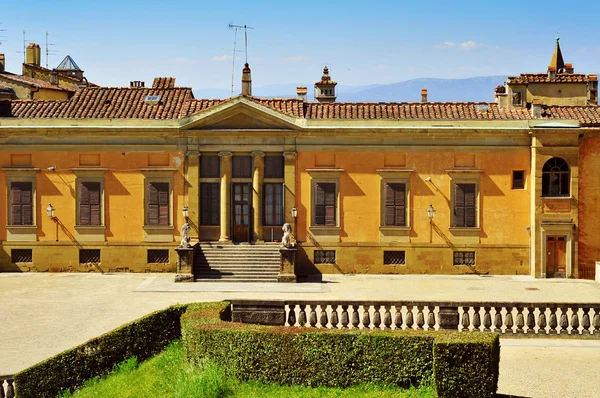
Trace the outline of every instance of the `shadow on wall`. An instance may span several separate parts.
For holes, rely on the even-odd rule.
[[[322,282],[322,274],[309,258],[307,253],[301,245],[298,245],[298,248],[296,262],[296,274],[299,282]]]
[[[12,260],[7,248],[0,246],[0,272],[23,272],[18,266],[12,263]]]

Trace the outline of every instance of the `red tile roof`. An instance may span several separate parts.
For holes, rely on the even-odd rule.
[[[542,117],[549,119],[575,119],[579,120],[582,126],[600,126],[600,107],[596,106],[550,106],[548,107],[543,107],[542,112]]]
[[[33,87],[53,90],[73,92],[76,90],[62,86],[58,86],[50,83],[44,80],[39,79],[21,75],[17,75],[8,73],[0,73],[0,81],[4,80],[9,82],[16,83],[26,84]]]
[[[292,117],[298,118],[302,118],[305,116],[305,112],[304,108],[305,104],[302,100],[300,100],[293,98],[268,98],[248,97],[253,101],[259,104]]]
[[[158,89],[169,88],[174,88],[176,79],[172,77],[158,77],[153,80],[152,88]]]
[[[584,74],[574,74],[560,73],[556,74],[554,79],[549,79],[548,74],[540,73],[536,74],[521,74],[517,77],[513,76],[508,77],[508,83],[511,84],[543,83],[585,83],[589,81],[589,77]]]

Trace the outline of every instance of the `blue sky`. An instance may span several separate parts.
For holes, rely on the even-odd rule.
[[[8,71],[19,72],[22,59],[22,30],[26,31],[26,40],[39,43],[43,48],[47,31],[56,54],[50,57],[49,67],[54,67],[69,53],[84,71],[89,80],[102,85],[125,86],[131,80],[151,81],[155,76],[175,76],[178,84],[200,90],[204,88],[230,89],[234,32],[227,27],[228,23],[250,26],[248,56],[255,86],[290,83],[310,86],[319,79],[323,65],[328,65],[333,79],[346,86],[389,83],[421,77],[457,78],[545,71],[553,51],[556,33],[560,32],[562,50],[566,62],[573,62],[576,72],[599,73],[600,57],[596,19],[600,10],[600,1],[581,1],[575,6],[556,1],[392,1],[314,1],[292,2],[270,1],[111,1],[16,1],[0,0],[1,39],[0,52],[6,54]],[[244,53],[239,51],[236,55],[235,91],[239,93],[239,83]],[[243,31],[238,36],[238,49],[243,49]]]

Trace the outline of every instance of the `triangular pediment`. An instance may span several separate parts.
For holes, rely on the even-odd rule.
[[[289,130],[298,128],[295,118],[274,110],[243,97],[238,97],[224,103],[202,111],[187,118],[183,124],[183,129],[222,130]]]

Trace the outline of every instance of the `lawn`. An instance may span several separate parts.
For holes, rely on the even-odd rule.
[[[188,364],[184,361],[181,342],[174,342],[160,354],[140,364],[133,358],[117,366],[112,374],[99,380],[95,379],[89,381],[84,387],[73,394],[67,393],[62,394],[61,398],[72,397],[82,398],[89,397],[192,397],[278,397],[285,398],[300,397],[304,398],[331,397],[437,397],[434,388],[429,386],[407,390],[391,386],[382,386],[367,384],[346,389],[321,387],[315,388],[300,386],[283,386],[250,382],[241,382],[230,376],[215,363],[207,361],[198,366]]]

